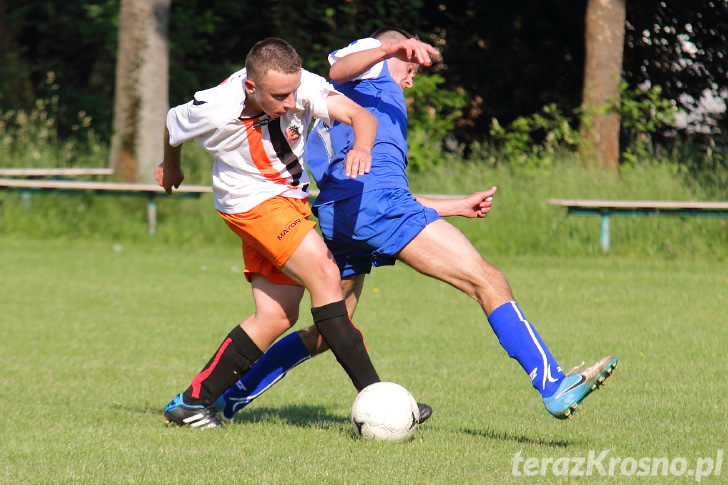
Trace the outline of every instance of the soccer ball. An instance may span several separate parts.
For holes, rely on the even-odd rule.
[[[406,389],[398,384],[390,382],[379,382],[370,385],[360,391],[353,403],[351,411],[351,421],[356,435],[366,439],[400,442],[411,438],[416,430],[420,418],[419,407],[412,394]]]

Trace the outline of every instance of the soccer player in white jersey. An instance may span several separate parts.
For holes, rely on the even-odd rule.
[[[155,172],[156,180],[169,193],[185,179],[180,163],[181,143],[192,139],[214,157],[213,180],[214,205],[229,227],[241,237],[246,277],[252,285],[255,313],[233,328],[209,361],[193,379],[188,388],[173,399],[164,410],[168,422],[202,428],[220,426],[217,412],[209,405],[249,370],[271,343],[295,323],[304,289],[308,289],[315,324],[358,391],[379,379],[364,345],[362,335],[349,319],[340,286],[340,274],[331,254],[314,228],[308,201],[308,178],[301,159],[309,123],[314,116],[328,124],[338,121],[352,127],[355,139],[346,156],[347,171],[354,177],[369,171],[377,120],[366,110],[333,89],[325,79],[302,69],[300,59],[293,47],[281,39],[269,38],[255,44],[246,57],[245,68],[233,74],[219,86],[196,93],[192,101],[169,110],[166,121],[164,159]]]
[[[362,290],[364,278],[373,266],[392,265],[398,259],[425,275],[435,277],[463,291],[479,303],[493,331],[508,354],[521,365],[549,413],[560,419],[571,418],[583,400],[611,375],[617,363],[617,357],[607,356],[582,372],[577,369],[564,373],[534,327],[526,318],[516,302],[505,276],[482,257],[465,236],[441,216],[485,217],[491,208],[495,187],[466,197],[443,200],[416,197],[410,192],[405,171],[407,148],[406,128],[407,114],[403,90],[410,87],[420,65],[429,65],[437,50],[398,29],[386,29],[330,54],[330,76],[336,88],[373,113],[379,122],[371,170],[354,181],[346,175],[345,154],[354,141],[352,129],[339,123],[328,126],[317,122],[307,143],[307,160],[320,189],[314,208],[324,237],[341,271],[343,290],[349,313],[353,314]],[[244,378],[217,400],[215,404],[227,419],[284,376],[288,369],[327,349],[314,326],[288,335],[274,344]]]

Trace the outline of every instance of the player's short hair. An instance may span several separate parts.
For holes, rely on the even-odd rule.
[[[411,38],[418,38],[415,35],[403,29],[396,27],[389,26],[385,26],[378,29],[369,36],[372,38],[379,38],[384,34],[392,32],[397,33],[403,36],[408,39]]]
[[[289,43],[282,39],[271,37],[259,41],[251,48],[246,57],[245,64],[248,78],[258,79],[271,69],[288,74],[298,73],[302,67],[302,62],[300,57],[296,51]]]

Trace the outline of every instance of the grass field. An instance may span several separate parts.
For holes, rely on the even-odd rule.
[[[8,237],[0,240],[0,362],[3,368],[0,473],[1,483],[264,483],[268,484],[373,483],[553,483],[567,480],[558,464],[594,459],[590,483],[690,482],[728,451],[726,356],[728,265],[711,261],[636,260],[613,257],[523,257],[491,258],[508,276],[523,309],[565,368],[615,352],[621,361],[608,385],[588,399],[574,419],[565,423],[549,417],[521,369],[500,347],[476,304],[450,287],[417,275],[403,265],[379,270],[368,279],[356,318],[381,377],[399,382],[436,410],[432,418],[405,444],[365,442],[352,438],[347,414],[355,391],[330,353],[306,363],[243,412],[224,430],[195,431],[164,426],[161,411],[165,404],[190,381],[231,327],[252,310],[248,287],[243,281],[237,245],[180,248],[156,243],[54,240]],[[715,466],[701,483],[726,483],[728,464],[719,473]],[[658,463],[661,458],[671,464],[655,468],[657,475],[639,479],[642,464]],[[299,327],[312,321],[305,303]]]

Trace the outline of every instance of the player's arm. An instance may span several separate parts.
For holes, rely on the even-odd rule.
[[[476,192],[465,197],[455,198],[436,198],[424,196],[415,196],[418,201],[425,206],[436,210],[439,215],[443,217],[452,216],[459,216],[471,218],[480,218],[485,217],[492,207],[492,199],[497,189],[495,186],[486,191]]]
[[[338,83],[342,83],[350,81],[368,70],[376,64],[391,57],[396,57],[406,62],[413,62],[425,66],[431,66],[431,57],[439,55],[439,51],[430,45],[413,38],[393,42],[383,43],[378,47],[348,54],[336,60],[330,69],[329,78]]]
[[[164,135],[164,140],[163,161],[155,168],[155,178],[159,185],[163,187],[168,194],[172,194],[172,188],[178,188],[181,183],[184,179],[184,174],[181,165],[181,151],[182,145],[174,146],[170,145],[169,141],[170,135],[168,130],[165,126]]]
[[[338,121],[351,125],[354,132],[354,143],[352,148],[347,154],[345,165],[345,172],[346,176],[354,178],[358,175],[367,174],[371,168],[371,151],[374,145],[377,131],[377,120],[370,112],[345,96],[336,92],[331,92],[327,97],[327,105],[330,117]]]

